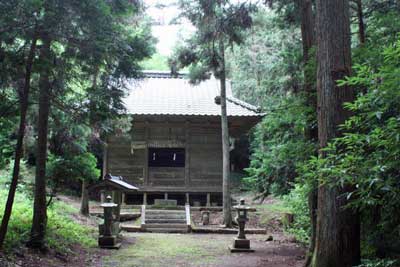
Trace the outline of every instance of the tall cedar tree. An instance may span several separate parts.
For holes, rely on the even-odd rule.
[[[340,88],[336,82],[351,74],[351,54],[350,33],[349,0],[317,0],[317,65],[318,125],[318,133],[321,157],[325,157],[323,149],[332,139],[341,135],[339,125],[343,123],[351,114],[343,108],[343,103],[353,101],[355,96],[353,88],[346,86]],[[342,187],[333,187],[328,184],[320,184],[318,191],[318,203],[316,240],[312,263],[312,267],[348,267],[357,265],[360,260],[360,232],[358,214],[354,210],[344,208],[348,201],[342,194],[350,188]]]
[[[47,221],[46,181],[46,171],[47,149],[47,135],[50,106],[51,82],[50,84],[51,68],[51,43],[52,41],[47,33],[42,33],[41,38],[43,42],[40,53],[39,59],[41,63],[41,68],[39,82],[39,102],[38,127],[37,152],[36,165],[35,184],[33,218],[31,232],[31,237],[28,246],[42,248],[44,243]]]
[[[224,225],[228,227],[232,226],[230,183],[230,153],[228,121],[226,106],[226,80],[227,72],[225,64],[225,50],[227,46],[242,43],[244,30],[249,28],[252,24],[250,13],[254,7],[244,3],[235,5],[226,0],[198,0],[194,1],[190,0],[181,0],[180,4],[183,16],[190,20],[197,30],[193,37],[186,41],[185,46],[177,50],[177,59],[169,61],[172,63],[177,63],[179,67],[190,66],[190,74],[192,82],[197,82],[209,78],[212,72],[220,81],[220,98],[221,112],[222,146],[222,150],[223,158],[222,162],[223,184],[223,205]],[[177,66],[171,66],[172,69]]]
[[[127,0],[112,2],[101,0],[89,0],[73,2],[57,0],[42,1],[40,8],[42,13],[39,23],[38,35],[41,41],[38,69],[39,77],[39,105],[36,176],[35,185],[33,220],[30,239],[27,245],[44,249],[47,219],[46,184],[46,172],[48,120],[51,103],[59,105],[58,101],[63,95],[73,91],[69,86],[68,81],[84,78],[92,74],[93,65],[103,68],[103,84],[97,88],[99,95],[105,96],[108,100],[100,99],[99,106],[106,100],[109,111],[115,106],[122,107],[120,98],[124,95],[121,85],[123,78],[133,78],[138,76],[139,67],[137,62],[150,54],[152,46],[148,44],[149,39],[142,36],[135,36],[129,29],[129,16],[135,15],[138,10],[137,2]],[[102,113],[106,110],[98,108],[92,112]],[[100,63],[92,58],[104,59]]]
[[[304,85],[303,90],[306,97],[307,105],[310,107],[314,114],[316,114],[316,90],[314,81],[316,77],[314,72],[310,73],[309,68],[306,66],[312,64],[312,62],[316,60],[313,56],[312,49],[316,46],[315,25],[315,17],[313,11],[313,4],[311,0],[297,0],[300,11],[301,29],[303,51],[304,73]],[[315,247],[316,229],[317,213],[316,215],[317,207],[317,203],[318,191],[315,185],[312,187],[308,197],[308,204],[310,212],[311,232],[309,250],[306,261],[305,266],[309,266],[312,258],[312,253]],[[305,130],[305,135],[308,140],[312,142],[316,142],[318,138],[318,131],[313,119],[310,119]]]
[[[30,45],[29,51],[27,55],[25,66],[24,79],[23,86],[19,101],[20,103],[20,118],[14,157],[14,163],[11,181],[10,185],[3,217],[0,228],[0,250],[2,249],[12,211],[13,204],[18,182],[19,175],[20,171],[20,162],[23,155],[23,141],[25,133],[27,112],[28,110],[28,103],[30,91],[31,83],[31,77],[33,64],[35,56],[38,37],[37,34],[36,27],[32,27],[33,30]]]

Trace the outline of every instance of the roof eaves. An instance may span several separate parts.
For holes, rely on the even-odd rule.
[[[247,103],[236,98],[232,97],[227,97],[227,100],[232,103],[240,106],[256,113],[260,113],[261,115],[261,110],[260,108]]]

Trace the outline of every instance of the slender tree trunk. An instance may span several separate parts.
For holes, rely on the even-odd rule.
[[[303,58],[305,63],[309,62],[310,56],[310,52],[311,48],[315,46],[315,21],[313,12],[312,7],[312,0],[298,0],[299,4],[301,20],[301,30],[303,50]],[[315,88],[311,88],[308,90],[312,90]],[[306,85],[310,85],[306,83]]]
[[[45,237],[47,222],[46,190],[46,169],[48,129],[48,121],[50,105],[50,94],[51,90],[50,77],[51,53],[50,47],[51,45],[51,40],[47,34],[43,34],[42,37],[43,44],[41,49],[40,60],[42,68],[40,75],[39,86],[39,104],[38,127],[38,131],[36,168],[35,185],[34,200],[33,219],[30,239],[27,245],[34,248],[44,248],[45,242]]]
[[[87,188],[88,183],[87,182],[85,179],[82,179],[82,184],[81,201],[80,212],[81,214],[86,216],[89,215],[89,196]]]
[[[87,188],[89,184],[87,180],[83,178],[82,182],[81,203],[80,212],[82,215],[88,216],[89,214],[89,194]],[[89,100],[90,114],[89,118],[91,127],[93,129],[97,129],[96,126],[96,120],[94,116],[91,115],[95,112],[95,106],[92,100]],[[95,66],[95,70],[93,75],[92,86],[93,90],[95,90],[97,86],[97,80],[98,78],[99,68]]]
[[[362,45],[364,44],[366,39],[365,35],[365,31],[364,16],[363,11],[362,0],[354,0],[356,1],[357,9],[358,24],[359,28],[358,34],[360,45]]]
[[[226,77],[225,66],[224,45],[222,40],[219,45],[220,47],[220,54],[221,58],[220,69],[220,75],[221,115],[222,144],[222,150],[223,158],[222,162],[223,172],[222,174],[223,178],[223,211],[224,225],[227,227],[232,227],[231,203],[230,184],[230,153],[228,119],[227,115],[226,100]]]
[[[348,0],[317,0],[317,52],[318,58],[317,83],[318,105],[318,134],[320,147],[324,148],[331,139],[340,135],[339,126],[350,116],[350,112],[343,108],[343,102],[354,101],[354,91],[349,87],[337,87],[337,81],[351,74],[351,56],[350,33],[349,5]],[[360,238],[359,217],[357,213],[349,209],[343,209],[347,202],[346,198],[343,194],[347,188],[323,184],[318,187],[318,200],[317,223],[316,240],[312,263],[312,267],[350,267],[358,264],[360,259]],[[323,158],[324,153],[320,152]]]
[[[315,82],[316,76],[316,72],[310,72],[310,70],[307,66],[311,63],[316,60],[315,55],[311,51],[316,46],[315,29],[315,20],[312,8],[312,0],[298,0],[298,6],[300,10],[302,42],[303,50],[304,74],[304,85],[303,92],[305,93],[308,106],[313,108],[316,113],[316,108],[317,104]],[[313,124],[314,121],[309,121],[308,126],[305,131],[306,138],[311,141],[316,141],[318,137],[318,129]]]
[[[12,211],[13,204],[18,182],[19,175],[20,169],[20,161],[22,157],[23,153],[23,141],[25,133],[26,123],[26,117],[29,104],[30,83],[31,79],[32,68],[36,51],[37,37],[36,32],[32,40],[26,64],[24,86],[20,101],[20,121],[15,151],[15,155],[13,171],[12,178],[2,221],[0,228],[0,249],[1,251],[4,242],[7,231],[9,221]]]
[[[310,50],[316,45],[315,34],[315,20],[312,8],[312,0],[298,0],[298,4],[301,20],[301,28],[303,52],[304,72],[304,86],[303,91],[305,95],[307,106],[311,107],[316,117],[316,108],[317,104],[315,83],[316,73],[311,73],[309,68],[307,67],[311,62],[316,60]],[[309,250],[304,267],[311,265],[312,254],[315,248],[316,228],[316,222],[317,218],[316,214],[317,208],[317,198],[318,194],[317,185],[311,189],[308,198],[308,204],[310,212],[311,232]],[[308,141],[316,142],[318,138],[318,128],[314,125],[315,123],[314,118],[308,121],[305,131],[305,136]]]

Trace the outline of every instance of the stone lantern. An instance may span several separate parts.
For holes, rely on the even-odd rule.
[[[121,245],[121,244],[118,240],[118,229],[116,232],[113,211],[118,205],[119,204],[111,203],[112,199],[111,195],[106,197],[106,202],[101,204],[101,206],[104,210],[104,224],[99,225],[99,230],[100,234],[98,240],[98,245],[102,248],[111,248],[118,249]]]
[[[245,200],[241,198],[240,203],[240,204],[233,207],[237,212],[237,215],[236,220],[239,226],[239,229],[238,236],[234,239],[233,246],[229,248],[231,252],[254,252],[254,250],[250,248],[250,240],[246,239],[245,232],[245,225],[248,220],[248,219],[247,215],[248,211],[253,211],[253,209],[248,206],[245,205]]]

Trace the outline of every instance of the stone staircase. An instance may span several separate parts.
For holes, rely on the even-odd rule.
[[[147,232],[162,233],[188,233],[190,230],[190,207],[186,205],[185,209],[178,209],[180,208],[172,209],[146,209],[146,206],[142,206],[142,223],[141,228]]]

